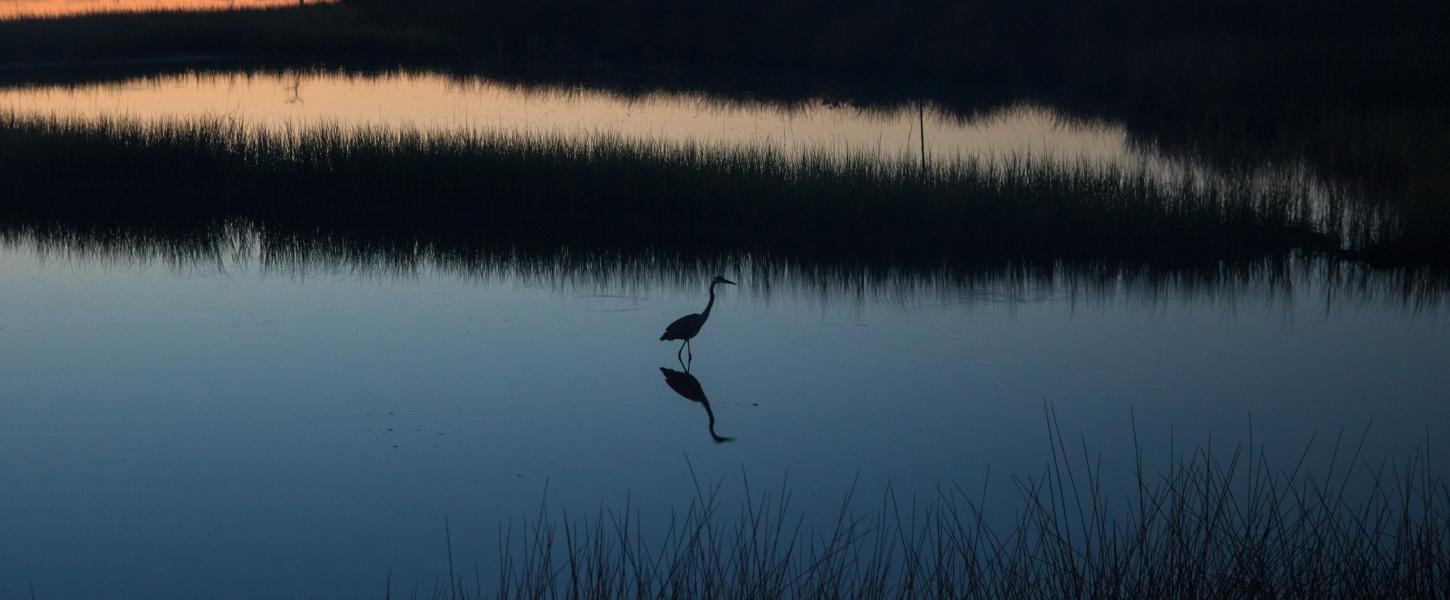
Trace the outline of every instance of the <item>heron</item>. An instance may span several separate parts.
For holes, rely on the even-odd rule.
[[[679,395],[687,399],[701,404],[707,413],[709,434],[715,443],[720,444],[734,440],[734,438],[721,436],[715,432],[715,419],[710,402],[706,396],[698,379],[687,371],[679,371],[663,367],[659,367],[668,386]]]
[[[690,360],[692,361],[692,348],[689,341],[697,335],[709,316],[715,300],[715,286],[722,283],[732,285],[737,284],[717,274],[713,279],[709,287],[709,301],[703,312],[684,316],[671,323],[659,339],[665,341],[684,340],[677,354],[677,360],[681,351],[689,351]]]

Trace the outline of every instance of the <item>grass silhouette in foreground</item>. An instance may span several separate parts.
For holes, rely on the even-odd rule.
[[[1252,440],[1224,455],[1203,448],[1173,455],[1163,470],[1145,468],[1141,449],[1136,450],[1133,483],[1118,492],[1105,489],[1102,460],[1068,446],[1055,422],[1049,434],[1051,458],[1039,476],[1010,476],[1015,516],[988,513],[990,474],[978,491],[948,485],[927,501],[900,498],[888,487],[876,511],[862,513],[852,508],[854,491],[845,496],[834,519],[809,518],[791,508],[789,490],[752,494],[748,479],[739,507],[724,507],[721,484],[696,485],[696,499],[657,532],[635,508],[601,509],[592,519],[551,514],[545,505],[533,521],[501,529],[497,587],[486,591],[479,577],[453,575],[433,587],[433,598],[902,598],[1202,598],[1206,597],[1435,598],[1450,594],[1450,486],[1432,464],[1428,447],[1403,462],[1368,463],[1362,454],[1364,438],[1351,453],[1336,442],[1325,473],[1314,473],[1306,465],[1309,448],[1289,468],[1274,468]]]
[[[120,120],[61,120],[0,115],[0,156],[4,157],[5,216],[14,219],[89,219],[96,222],[173,223],[239,218],[298,226],[451,228],[487,239],[586,244],[593,240],[634,237],[668,245],[889,257],[930,256],[938,260],[994,256],[1049,258],[1114,257],[1191,262],[1303,250],[1336,253],[1342,241],[1367,254],[1414,237],[1418,223],[1396,218],[1392,211],[1355,211],[1340,197],[1313,198],[1295,181],[1258,184],[1248,180],[1208,179],[1161,186],[1146,171],[1091,164],[1061,165],[1010,158],[994,162],[938,161],[924,173],[913,158],[890,159],[868,154],[791,156],[768,148],[674,145],[601,136],[583,140],[508,134],[428,132],[322,126],[271,134],[223,119],[149,124]]]

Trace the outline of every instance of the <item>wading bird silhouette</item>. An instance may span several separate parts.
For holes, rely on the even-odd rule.
[[[687,371],[679,371],[660,366],[660,370],[664,376],[667,384],[671,389],[681,396],[702,405],[707,413],[709,434],[716,444],[732,441],[734,438],[720,436],[715,431],[715,418],[709,401],[705,394],[699,381]]]
[[[717,275],[712,281],[709,287],[709,301],[703,312],[684,316],[669,324],[659,340],[663,341],[684,340],[677,354],[677,360],[681,351],[689,351],[690,360],[692,361],[692,348],[689,341],[697,335],[709,316],[715,301],[715,286],[722,283],[732,285],[736,283]]]

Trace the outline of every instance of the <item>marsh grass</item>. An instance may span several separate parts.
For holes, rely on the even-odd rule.
[[[1365,249],[1393,238],[1380,217],[1343,210],[1337,197],[1313,198],[1295,183],[1264,186],[1245,180],[1186,181],[1162,186],[1145,170],[1086,163],[1063,165],[1017,157],[991,161],[938,161],[924,171],[914,157],[808,152],[796,155],[768,147],[673,144],[603,135],[571,138],[519,134],[328,126],[267,130],[225,119],[149,122],[105,118],[94,121],[0,115],[1,188],[10,199],[3,210],[10,219],[87,219],[97,222],[196,222],[241,218],[293,226],[449,230],[485,239],[587,244],[603,239],[636,239],[642,245],[806,252],[879,257],[927,256],[950,260],[989,256],[1138,258],[1190,262],[1295,251],[1338,252],[1342,243]]]
[[[1307,171],[1342,194],[1355,197],[1368,210],[1392,211],[1405,242],[1379,247],[1380,254],[1388,261],[1413,262],[1427,252],[1449,261],[1450,209],[1446,202],[1450,181],[1436,159],[1450,152],[1450,121],[1439,107],[1385,106],[1363,109],[1308,107],[1255,124],[1236,118],[1168,118],[1068,99],[1050,100],[1054,116],[1076,126],[1094,126],[1105,122],[1128,130],[1130,143],[1148,152],[1188,164],[1211,166],[1214,172],[1293,170]],[[660,93],[740,110],[768,109],[787,115],[824,103],[871,115],[897,115],[924,105],[935,118],[963,124],[1022,104],[1021,97],[1003,97],[976,86],[953,93],[938,88],[929,102],[907,89],[878,89],[757,77],[739,81],[709,73],[671,75],[507,67],[492,64],[486,72],[465,63],[434,63],[411,67],[385,62],[320,63],[297,69],[286,64],[218,58],[201,61],[177,59],[43,69],[0,68],[0,82],[8,89],[62,88],[103,84],[123,86],[222,76],[294,77],[302,73],[342,81],[404,77],[419,73],[445,78],[449,85],[465,89],[496,86],[529,94],[568,95],[584,89],[621,101],[645,101]]]
[[[984,102],[1039,101],[1083,118],[1122,122],[1137,139],[1173,151],[1224,162],[1305,160],[1323,177],[1394,203],[1402,239],[1377,248],[1383,260],[1405,263],[1427,253],[1449,262],[1450,184],[1440,164],[1450,133],[1444,110],[1450,95],[1450,37],[1450,9],[1432,0],[1293,2],[1111,0],[1083,3],[1049,0],[984,2],[839,0],[784,3],[750,0],[665,7],[652,0],[593,3],[565,0],[531,2],[354,0],[334,5],[207,13],[104,15],[0,23],[0,82],[19,84],[97,76],[98,71],[153,73],[201,65],[305,67],[409,64],[575,84],[584,79],[624,90],[650,86],[784,100],[840,96],[861,104],[903,105],[927,99],[965,114]]]
[[[924,97],[954,104],[985,96],[1046,101],[1071,112],[1120,121],[1162,142],[1181,138],[1231,159],[1241,150],[1218,137],[1227,130],[1272,151],[1288,139],[1327,172],[1348,169],[1351,175],[1392,183],[1405,175],[1434,171],[1433,154],[1397,152],[1404,146],[1443,145],[1444,126],[1427,128],[1417,115],[1408,129],[1352,131],[1357,123],[1429,112],[1440,122],[1450,85],[1441,74],[1450,70],[1450,9],[1435,0],[1222,1],[1208,5],[1192,0],[1105,0],[1087,3],[1051,0],[958,2],[953,0],[810,0],[785,4],[764,0],[736,0],[663,7],[656,0],[499,2],[492,0],[351,0],[331,5],[201,13],[121,14],[0,22],[0,67],[43,63],[47,69],[0,68],[0,80],[45,79],[90,60],[119,64],[168,56],[226,56],[296,67],[328,62],[438,63],[531,73],[554,70],[572,82],[618,71],[620,84],[636,79],[676,80],[693,89],[785,96],[839,95],[911,102]],[[1386,156],[1396,160],[1394,173],[1383,171]]]
[[[1050,415],[1049,461],[1036,476],[1015,475],[998,484],[990,472],[978,487],[942,486],[931,498],[902,498],[888,486],[874,511],[859,511],[853,485],[834,515],[807,515],[792,508],[790,492],[753,492],[746,477],[738,506],[726,506],[722,483],[695,483],[695,500],[656,529],[638,509],[627,504],[582,518],[542,507],[535,519],[500,529],[497,585],[487,588],[477,573],[455,574],[449,543],[450,577],[433,586],[433,598],[1203,598],[1207,597],[1440,598],[1450,592],[1450,489],[1433,463],[1428,445],[1404,461],[1369,462],[1363,454],[1364,437],[1351,447],[1339,436],[1322,473],[1308,467],[1312,442],[1292,465],[1276,469],[1253,439],[1224,453],[1207,446],[1184,452],[1169,447],[1170,459],[1162,469],[1147,467],[1141,448],[1135,451],[1128,487],[1109,490],[1105,464],[1080,441],[1066,440]],[[1015,497],[1011,515],[991,514],[988,497],[1004,484]]]
[[[1229,308],[1246,300],[1290,307],[1301,296],[1325,307],[1348,305],[1391,307],[1412,314],[1438,314],[1450,296],[1450,270],[1431,267],[1387,267],[1360,262],[1298,254],[1199,264],[1161,263],[1151,260],[946,260],[940,257],[864,257],[826,253],[784,254],[740,252],[725,248],[686,248],[641,244],[636,240],[607,240],[597,244],[535,245],[415,229],[290,227],[239,220],[187,225],[142,224],[125,226],[51,220],[46,222],[0,222],[0,247],[48,263],[102,265],[113,268],[164,268],[181,274],[251,273],[304,279],[319,275],[411,280],[439,275],[484,283],[515,282],[570,293],[647,295],[659,290],[696,290],[701,282],[722,273],[751,283],[743,292],[763,300],[782,295],[813,299],[823,305],[881,303],[905,307],[942,306],[967,302],[1016,303],[1063,295],[1075,303],[1143,302],[1152,305],[1192,302]]]

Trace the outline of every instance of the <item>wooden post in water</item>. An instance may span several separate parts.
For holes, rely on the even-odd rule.
[[[921,157],[921,170],[924,176],[927,171],[927,162],[925,146],[924,113],[924,102],[918,99],[919,133]]]

